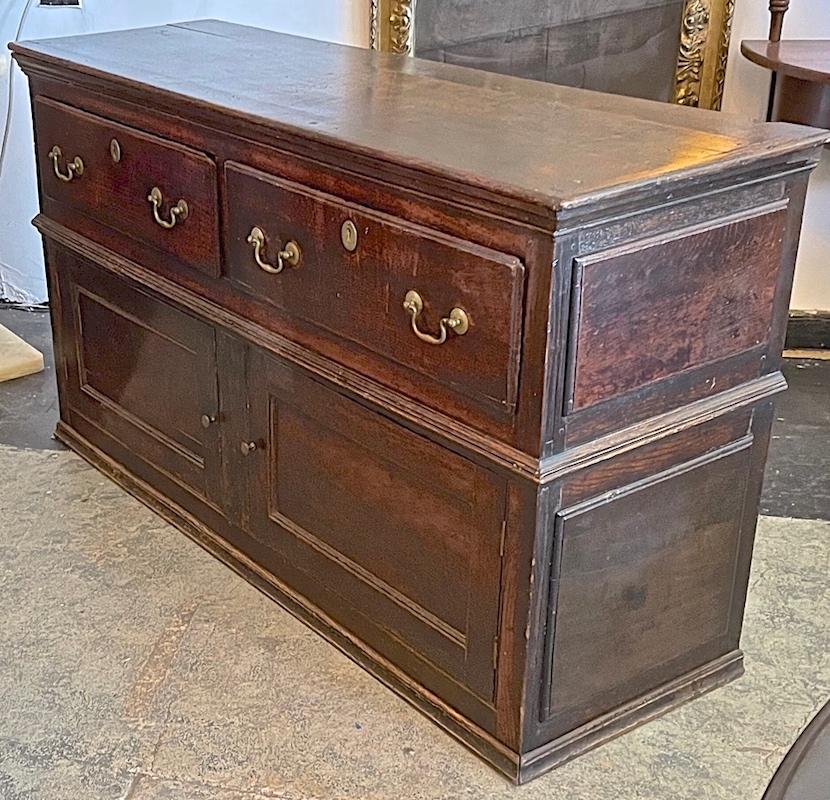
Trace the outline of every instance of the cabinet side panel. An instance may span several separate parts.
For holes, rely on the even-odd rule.
[[[717,650],[729,628],[734,574],[740,536],[750,437],[657,476],[559,512],[556,521],[557,572],[551,581],[556,598],[556,623],[547,677],[549,716],[597,716],[707,660],[700,655],[709,645]]]
[[[536,601],[528,640],[529,652],[522,759],[529,774],[562,762],[654,716],[661,711],[735,677],[742,671],[739,642],[773,402],[768,396],[752,405],[730,408],[710,419],[578,470],[549,485],[548,510],[537,526],[537,583],[545,588]]]
[[[633,391],[640,387],[701,365],[735,355],[768,342],[773,304],[787,216],[785,208],[651,243],[577,260],[576,290],[578,307],[572,344],[573,362],[572,411]]]

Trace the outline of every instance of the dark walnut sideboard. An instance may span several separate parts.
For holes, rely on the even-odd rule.
[[[786,386],[779,366],[807,178],[828,133],[782,124],[752,124],[718,114],[548,85],[211,21],[11,45],[30,81],[42,206],[34,224],[44,236],[61,406],[58,438],[319,632],[509,777],[520,783],[742,673],[739,639],[774,399]]]

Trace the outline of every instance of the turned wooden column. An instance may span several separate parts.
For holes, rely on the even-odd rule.
[[[830,128],[830,40],[781,40],[784,17],[789,8],[790,0],[769,0],[771,19],[768,41],[742,41],[741,53],[752,62],[772,70],[771,97],[769,118],[774,121],[783,121]]]
[[[770,0],[769,9],[771,16],[771,21],[769,35],[769,42],[780,42],[782,33],[784,16],[789,8],[790,0]]]

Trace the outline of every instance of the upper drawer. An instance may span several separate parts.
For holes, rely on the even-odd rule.
[[[225,164],[227,211],[225,276],[242,289],[291,314],[368,350],[372,357],[362,361],[362,370],[383,381],[385,376],[378,356],[423,376],[425,386],[434,380],[504,415],[515,408],[520,352],[524,266],[517,258],[388,216],[237,164]]]
[[[188,148],[40,97],[35,100],[37,148],[43,194],[104,224],[173,256],[191,267],[211,275],[219,274],[216,167],[206,155]]]

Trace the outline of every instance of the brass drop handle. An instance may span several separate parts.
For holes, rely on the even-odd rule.
[[[147,198],[148,202],[152,205],[154,217],[157,224],[166,229],[173,229],[179,220],[185,221],[189,214],[189,207],[186,201],[181,198],[176,204],[170,208],[170,220],[163,219],[159,213],[164,201],[162,192],[158,186],[152,188]]]
[[[60,166],[60,161],[63,156],[61,148],[56,145],[50,151],[48,155],[52,162],[55,175],[63,182],[70,182],[76,177],[81,177],[84,172],[84,164],[82,159],[78,156],[66,163],[66,173],[62,172]]]
[[[289,241],[282,250],[277,253],[277,265],[273,265],[264,260],[266,241],[264,232],[259,226],[253,226],[246,240],[253,248],[253,256],[257,264],[262,270],[271,274],[280,274],[286,266],[296,267],[299,263],[301,256],[300,246],[295,241]]]
[[[240,451],[243,456],[247,456],[258,449],[257,442],[253,441],[248,442],[243,440],[240,444]]]
[[[446,342],[449,330],[461,337],[469,331],[469,319],[467,313],[462,309],[458,307],[453,308],[448,316],[441,319],[439,323],[440,329],[440,334],[436,336],[422,331],[418,328],[418,320],[423,310],[424,304],[422,297],[416,290],[409,290],[406,295],[402,307],[410,314],[412,330],[420,340],[433,345],[440,345]]]

